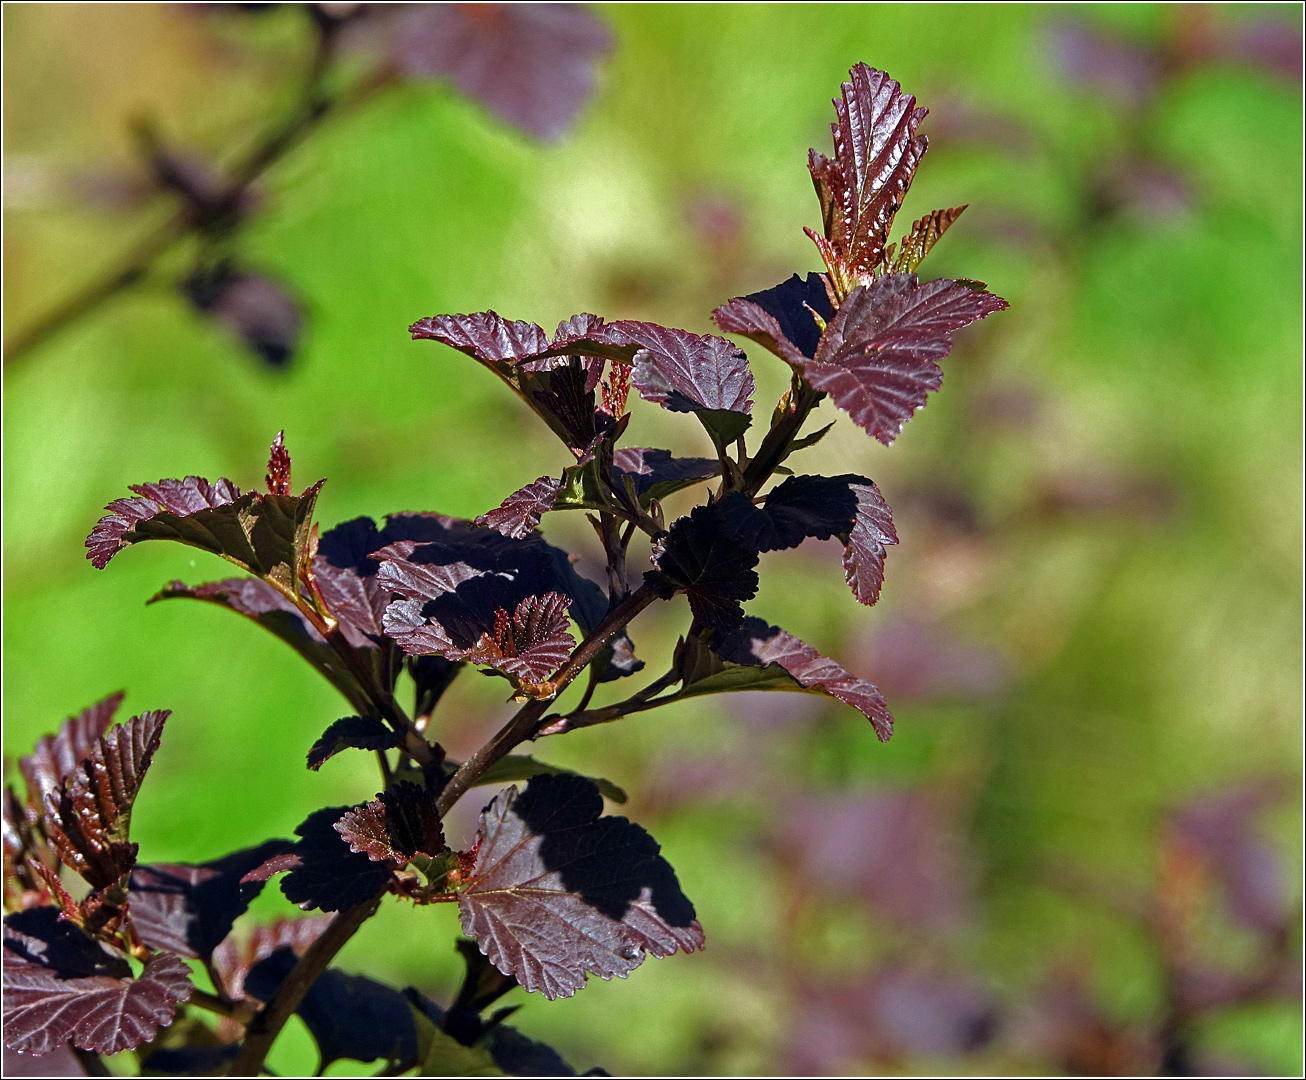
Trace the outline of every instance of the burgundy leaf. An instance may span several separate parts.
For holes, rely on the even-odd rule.
[[[577,643],[570,632],[569,599],[564,594],[553,592],[523,599],[512,615],[501,609],[497,612],[493,631],[484,633],[465,657],[454,656],[450,659],[464,659],[479,665],[492,667],[526,683],[539,683],[568,660]]]
[[[513,975],[527,991],[540,991],[549,999],[572,996],[591,972],[605,979],[628,974],[649,954],[659,957],[703,947],[704,939],[693,909],[654,840],[640,827],[621,817],[602,817],[603,799],[592,782],[574,775],[543,775],[530,780],[524,793],[512,787],[499,794],[482,814],[473,869],[459,900],[462,927],[500,971]]]
[[[464,93],[477,100],[503,120],[540,139],[554,139],[566,131],[593,92],[597,64],[612,48],[612,37],[603,22],[579,5],[559,4],[522,5],[497,3],[470,5],[412,5],[400,9],[396,30],[396,57],[401,68],[410,75],[447,77]]]
[[[733,299],[713,312],[713,318],[723,331],[748,337],[800,369],[814,354],[823,329],[822,323],[828,323],[834,314],[825,280],[820,274],[810,273],[804,281],[796,273],[788,280],[768,290]]]
[[[864,478],[848,477],[850,489],[855,493],[857,505],[856,518],[852,531],[845,539],[843,562],[847,582],[857,600],[865,605],[873,605],[878,599],[883,582],[886,547],[898,544],[890,510],[875,483]]]
[[[746,547],[765,552],[795,547],[807,538],[828,539],[834,535],[846,540],[854,530],[858,512],[858,497],[853,485],[862,486],[871,483],[860,476],[845,474],[834,477],[805,475],[789,477],[769,493],[761,507],[741,492],[730,492],[714,505],[724,531]]]
[[[777,665],[804,688],[831,696],[857,709],[870,720],[880,740],[887,743],[893,731],[893,720],[883,696],[873,684],[848,672],[835,662],[794,636],[757,618],[747,617],[741,624],[712,643],[712,648],[725,660],[742,665]]]
[[[835,155],[832,160],[812,149],[808,164],[822,205],[825,237],[845,264],[860,275],[875,273],[881,262],[892,221],[910,185],[917,166],[928,145],[927,138],[914,134],[928,110],[916,107],[914,96],[902,93],[900,84],[884,73],[859,63],[850,72],[850,81],[842,83],[842,100],[834,100],[837,122],[831,125]]]
[[[547,475],[541,477],[510,495],[499,507],[476,518],[474,524],[492,528],[503,535],[517,539],[525,538],[537,528],[544,513],[551,510],[564,482],[558,479]]]
[[[348,748],[371,750],[382,750],[398,747],[402,742],[402,738],[381,720],[371,716],[350,716],[333,722],[312,746],[307,754],[307,767],[316,772],[325,761]]]
[[[133,928],[145,946],[207,961],[218,944],[227,937],[236,919],[247,910],[250,902],[262,891],[262,882],[243,882],[243,876],[275,854],[281,854],[292,846],[289,841],[273,840],[200,865],[156,864],[135,868],[129,882],[129,914]]]
[[[398,867],[406,865],[416,853],[433,857],[445,849],[444,837],[435,803],[436,793],[411,782],[402,782],[379,794],[376,800],[354,808],[340,817],[333,827],[354,852],[364,854],[373,862],[388,862]]]
[[[726,629],[743,619],[741,602],[755,596],[759,581],[755,570],[758,560],[757,551],[741,544],[722,527],[714,506],[702,505],[673,523],[655,560],[656,570],[645,573],[645,580],[666,598],[680,591],[686,593],[694,616],[706,626]]]
[[[718,459],[698,458],[674,458],[668,450],[638,447],[617,449],[613,456],[614,480],[619,487],[623,477],[630,477],[637,496],[644,502],[654,499],[662,499],[673,492],[719,474],[721,465]]]
[[[124,696],[122,691],[106,698],[77,715],[66,720],[57,734],[44,736],[37,741],[32,753],[19,759],[19,768],[26,783],[29,803],[37,807],[43,806],[46,794],[57,790],[83,759],[91,753],[98,741],[109,728]]]
[[[549,340],[544,330],[535,323],[505,320],[492,310],[483,313],[440,315],[420,319],[408,328],[413,339],[433,339],[463,352],[502,375],[511,369],[511,363],[538,358],[549,350]]]
[[[284,430],[278,432],[270,449],[268,468],[265,480],[269,494],[288,496],[293,494],[291,482],[291,458],[284,445]]]
[[[44,870],[48,869],[36,851],[37,844],[43,836],[40,813],[35,806],[20,799],[13,787],[7,784],[0,795],[0,807],[3,811],[3,829],[2,862],[4,906],[6,910],[22,910],[35,905],[49,903],[51,890],[45,881]]]
[[[755,385],[744,353],[724,338],[702,336],[649,323],[619,321],[613,325],[641,347],[634,355],[633,385],[643,398],[674,412],[722,410],[746,414],[750,412]]]
[[[244,979],[249,970],[260,960],[283,947],[289,947],[298,956],[302,956],[333,920],[333,916],[325,914],[294,919],[279,919],[271,924],[256,926],[240,946],[229,935],[213,952],[213,967],[221,980],[222,988],[231,999],[240,1000],[245,996]]]
[[[964,205],[956,208],[936,210],[926,216],[915,221],[909,233],[901,242],[893,267],[894,272],[914,272],[937,241],[957,219],[967,207]]]
[[[394,1060],[396,1073],[404,1072],[416,1064],[418,1047],[416,1025],[407,999],[399,991],[364,976],[349,975],[335,969],[328,969],[314,982],[296,1010],[317,1043],[320,1056],[318,1075],[334,1061],[347,1058],[360,1061]],[[290,948],[281,948],[250,968],[244,983],[247,992],[260,1000],[270,1001],[295,966],[297,957]]]
[[[100,738],[90,755],[66,778],[58,794],[50,793],[46,796],[45,829],[59,858],[96,889],[114,888],[135,863],[136,845],[128,842],[131,809],[160,739],[169,711],[146,712],[112,728]]]
[[[299,496],[242,492],[226,479],[214,484],[196,477],[132,486],[138,497],[114,502],[87,539],[88,557],[100,569],[124,546],[144,540],[165,539],[188,544],[224,557],[258,577],[266,578],[289,596],[295,596],[308,559],[313,511],[322,482],[312,485]],[[274,458],[279,446],[274,442]]]
[[[803,365],[803,374],[814,388],[830,394],[836,405],[869,433],[888,446],[917,409],[926,404],[926,391],[938,389],[943,375],[937,363],[950,352],[952,332],[1007,306],[1005,301],[970,284],[942,279],[921,284],[913,274],[887,274],[851,292],[827,327],[812,361]]]
[[[326,807],[313,813],[294,830],[300,839],[289,854],[275,856],[245,875],[241,881],[265,881],[275,874],[289,871],[280,886],[284,895],[305,910],[342,911],[374,899],[388,888],[393,878],[390,868],[353,851],[334,828],[335,823],[353,807]]]
[[[34,1054],[47,1054],[69,1042],[81,1049],[107,1054],[134,1048],[153,1039],[158,1030],[173,1021],[176,1004],[187,1000],[191,992],[188,967],[179,957],[163,952],[147,961],[139,978],[133,979],[127,961],[113,955],[71,923],[60,919],[55,908],[38,908],[8,916],[4,921],[3,978],[5,996],[4,1041],[11,1049]]]

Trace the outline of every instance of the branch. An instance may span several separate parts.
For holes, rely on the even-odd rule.
[[[314,942],[281,984],[273,998],[249,1023],[241,1049],[227,1073],[233,1076],[259,1076],[266,1056],[285,1024],[294,1013],[313,984],[356,931],[379,908],[380,896],[353,908],[338,913],[321,936]]]
[[[744,470],[742,490],[751,497],[764,485],[788,454],[791,446],[810,412],[820,401],[824,395],[795,376],[791,402],[786,412],[771,427],[755,455]]]
[[[592,710],[584,709],[588,699],[584,699],[571,713],[546,717],[532,734],[532,739],[564,733],[580,728],[610,722],[624,716],[658,707],[676,700],[680,695],[674,694],[659,698],[654,696],[681,679],[681,673],[675,667],[624,701]]]
[[[552,679],[555,689],[550,699],[536,699],[526,703],[493,738],[467,759],[453,775],[441,792],[437,802],[437,811],[442,817],[488,768],[522,742],[528,739],[550,703],[594,658],[608,641],[657,598],[657,594],[645,584],[618,604],[577,648],[568,661]]]

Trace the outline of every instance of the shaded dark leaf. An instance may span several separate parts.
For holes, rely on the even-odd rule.
[[[614,480],[619,487],[623,482],[621,477],[629,477],[642,505],[646,505],[653,499],[661,500],[673,492],[718,475],[720,471],[720,460],[705,458],[674,458],[668,450],[641,447],[617,449],[613,455]]]
[[[572,770],[547,764],[527,755],[506,755],[488,768],[477,780],[476,784],[489,786],[506,784],[514,781],[527,780],[540,775],[579,775]],[[625,791],[610,781],[601,778],[585,777],[595,784],[603,796],[619,804],[626,802],[628,797]]]
[[[805,689],[829,695],[857,709],[871,721],[880,740],[888,741],[893,731],[893,720],[883,696],[873,684],[848,672],[834,661],[821,655],[816,649],[792,635],[757,618],[748,617],[737,627],[712,641],[712,647],[724,660],[743,665],[778,665]],[[760,685],[740,688],[761,689]]]
[[[497,3],[476,5],[411,5],[400,10],[396,27],[396,57],[403,71],[417,77],[447,77],[464,93],[477,100],[503,120],[541,139],[554,139],[566,131],[593,92],[597,64],[612,48],[611,34],[601,20],[580,6],[568,4],[518,5]]]
[[[430,716],[441,697],[464,665],[436,656],[405,657],[406,667],[415,685],[415,696],[414,717]]]
[[[266,578],[289,596],[295,596],[308,559],[313,510],[323,480],[309,487],[299,496],[242,492],[225,478],[214,484],[194,476],[179,480],[163,480],[157,483],[131,486],[138,496],[109,504],[110,514],[101,519],[86,541],[88,557],[97,568],[103,568],[116,553],[128,544],[151,539],[174,540],[220,555],[258,577]],[[290,459],[286,455],[283,466],[288,476]]]
[[[47,794],[45,822],[47,834],[60,859],[97,890],[119,887],[122,877],[134,866],[137,846],[128,842],[132,806],[159,742],[169,711],[146,712],[110,729],[98,742],[88,757],[66,778],[58,794]]]
[[[1006,301],[971,284],[941,279],[920,284],[914,274],[887,274],[851,292],[829,324],[812,359],[801,368],[813,388],[829,393],[837,406],[848,413],[857,424],[886,445],[892,443],[908,419],[926,402],[926,391],[938,390],[943,374],[937,363],[950,352],[952,332],[1007,306]]]
[[[685,591],[694,616],[709,627],[724,628],[737,624],[743,617],[741,602],[755,596],[759,580],[754,568],[759,560],[756,550],[745,547],[723,529],[713,505],[702,505],[673,523],[655,560],[656,570],[645,573],[645,580],[666,597]]]
[[[321,1059],[319,1073],[332,1062],[346,1058],[365,1062],[380,1059],[396,1061],[400,1072],[417,1063],[417,1033],[409,1003],[399,991],[368,978],[328,969],[315,981],[296,1010],[317,1043]],[[270,1000],[298,961],[294,951],[284,946],[257,963],[245,976],[245,992],[264,1001]]]
[[[492,965],[471,939],[461,938],[455,944],[465,966],[464,975],[457,994],[449,1009],[436,1023],[465,1044],[469,1045],[484,1035],[485,1025],[480,1015],[488,1006],[519,985],[513,976],[502,973]]]
[[[380,793],[376,800],[351,809],[335,822],[333,827],[354,852],[364,854],[373,862],[388,862],[397,867],[405,866],[416,853],[433,857],[445,849],[444,837],[435,803],[436,793],[411,782],[402,782]]]
[[[812,149],[809,154],[809,167],[821,202],[825,236],[845,264],[858,275],[876,272],[881,262],[892,222],[910,185],[919,161],[929,145],[927,138],[914,134],[927,112],[887,74],[859,63],[850,70],[850,80],[842,84],[842,98],[834,101],[837,120],[831,127],[834,144],[833,160]]]
[[[262,891],[263,882],[243,882],[242,877],[274,855],[284,853],[292,846],[289,841],[273,840],[200,865],[156,864],[135,868],[129,881],[129,912],[132,925],[142,942],[151,948],[208,961],[216,947],[227,937],[236,919],[247,910],[250,902]]]
[[[114,1053],[146,1043],[175,1016],[175,1005],[190,996],[189,969],[180,958],[164,952],[147,961],[139,978],[133,979],[127,961],[112,954],[69,922],[60,919],[57,910],[46,906],[8,916],[4,919],[3,980],[5,997],[4,1036],[6,1046],[25,1053],[47,1054],[68,1043],[98,1053]]]
[[[810,272],[805,280],[796,274],[786,281],[770,289],[733,299],[713,312],[713,319],[723,331],[747,336],[794,366],[800,366],[814,355],[824,326],[835,315],[823,276]]]
[[[593,782],[575,776],[547,775],[532,778],[522,794],[514,787],[500,793],[482,814],[474,865],[459,902],[462,926],[499,970],[514,976],[527,991],[541,991],[549,999],[572,996],[591,972],[606,979],[632,971],[649,954],[665,957],[680,948],[689,953],[703,946],[703,934],[669,864],[659,854],[658,844],[642,829],[623,818],[601,818],[603,799]]]
[[[526,537],[538,527],[543,514],[550,510],[563,486],[563,480],[545,475],[508,496],[499,507],[475,518],[476,525],[489,527],[508,537],[519,539]]]
[[[495,1064],[506,1073],[512,1076],[578,1076],[576,1070],[566,1062],[556,1050],[544,1043],[529,1038],[513,1027],[496,1023],[485,1035],[483,1041]]]
[[[231,999],[239,1000],[245,996],[244,985],[245,975],[256,963],[282,947],[289,947],[296,956],[302,956],[330,924],[334,916],[326,914],[295,919],[279,919],[270,924],[257,926],[239,946],[229,935],[213,952],[213,967],[221,980],[222,988]]]
[[[392,880],[391,870],[386,864],[374,862],[366,855],[354,852],[334,828],[335,823],[353,807],[342,806],[324,808],[313,813],[294,830],[300,838],[289,854],[274,856],[244,876],[242,882],[265,881],[275,874],[288,872],[281,884],[282,894],[305,910],[341,911],[374,899],[388,888]]]
[[[902,240],[893,265],[894,272],[914,272],[937,241],[958,218],[967,207],[963,205],[957,208],[936,210],[914,222],[910,232]]]
[[[402,742],[402,738],[378,718],[370,716],[352,716],[343,718],[332,723],[310,749],[307,756],[307,768],[316,771],[327,760],[347,748],[370,750],[382,750],[398,747]]]
[[[44,736],[37,741],[32,753],[19,759],[19,768],[26,782],[28,802],[37,807],[43,806],[46,794],[58,791],[63,782],[90,753],[109,728],[124,696],[122,691],[106,698],[77,715],[66,720],[57,734]]]
[[[225,263],[198,271],[183,282],[182,291],[195,309],[224,328],[271,366],[282,367],[289,363],[298,345],[302,329],[303,317],[298,303],[283,285],[266,275],[240,269]]]

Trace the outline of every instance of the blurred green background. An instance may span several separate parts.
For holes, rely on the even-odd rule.
[[[273,434],[284,427],[300,485],[326,475],[321,522],[411,509],[474,516],[567,457],[498,382],[468,359],[405,333],[418,316],[488,309],[548,326],[580,310],[709,331],[713,306],[820,264],[801,227],[819,222],[804,155],[829,148],[830,98],[854,61],[886,69],[928,107],[931,144],[898,225],[939,206],[971,205],[923,267],[926,275],[979,278],[1012,306],[959,338],[942,390],[888,450],[842,419],[802,467],[875,477],[900,524],[881,603],[868,611],[848,597],[835,550],[804,548],[764,559],[762,594],[749,606],[881,684],[899,723],[887,747],[855,713],[792,695],[697,703],[538,744],[538,756],[610,778],[633,793],[625,812],[654,832],[699,911],[710,945],[553,1004],[516,994],[518,1027],[557,1046],[575,1065],[635,1074],[827,1071],[1038,1072],[1074,1067],[1038,1033],[1045,986],[1070,971],[1108,1029],[1146,1042],[1164,1009],[1167,982],[1155,935],[1122,911],[1122,895],[1163,895],[1170,809],[1251,780],[1287,785],[1265,826],[1291,906],[1300,903],[1302,158],[1299,7],[811,5],[602,5],[616,44],[574,132],[542,146],[440,84],[406,84],[327,124],[273,170],[240,244],[246,261],[289,285],[308,312],[303,346],[287,371],[270,371],[177,299],[185,258],[4,370],[4,750],[11,759],[68,715],[122,687],[129,711],[175,710],[133,825],[144,859],[200,861],[290,830],[314,808],[372,797],[376,768],[363,754],[303,770],[306,748],[347,707],[279,641],[216,607],[143,602],[172,577],[196,583],[226,575],[219,559],[168,544],[134,548],[97,573],[81,547],[102,506],[132,483],[191,473],[255,484]],[[175,5],[5,5],[5,334],[114,261],[162,210],[88,199],[134,166],[129,122],[150,115],[169,138],[218,159],[278,114],[304,61],[307,20],[290,8],[254,20]],[[800,806],[879,797],[920,792],[936,832],[889,837],[885,865],[926,858],[924,893],[956,897],[956,912],[932,921],[830,886],[815,854],[784,827]],[[1000,1019],[981,1038],[804,1047],[811,1002],[846,998],[900,962],[963,976]],[[404,910],[392,903],[355,938],[338,964],[448,999],[458,975],[451,908]],[[1197,1024],[1194,1051],[1267,1073],[1301,1074],[1301,1007],[1289,990]],[[503,722],[502,683],[465,676],[450,693],[441,739],[457,757]],[[1230,40],[1257,19],[1297,46],[1296,74],[1244,52],[1192,52],[1194,29]],[[1182,56],[1140,93],[1074,35]],[[707,452],[695,424],[640,403],[626,443]],[[682,614],[653,612],[635,638],[655,674]],[[1237,964],[1256,943],[1226,918],[1201,939],[1220,963]],[[282,1073],[313,1067],[307,1033],[292,1027],[270,1061]],[[763,412],[787,385],[782,364],[750,347]],[[545,535],[594,559],[586,523],[557,514]],[[256,907],[267,916],[289,907],[273,888]]]

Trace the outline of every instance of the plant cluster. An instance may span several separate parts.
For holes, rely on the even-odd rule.
[[[85,1056],[135,1050],[146,1071],[257,1074],[285,1022],[297,1012],[316,1039],[323,1067],[338,1058],[385,1062],[385,1072],[568,1074],[558,1054],[502,1023],[510,1009],[485,1012],[515,985],[551,999],[573,995],[591,975],[624,977],[647,958],[703,948],[705,933],[656,841],[636,823],[604,813],[604,799],[625,800],[618,788],[513,753],[523,744],[705,694],[780,689],[828,696],[855,707],[887,741],[894,721],[877,687],[743,607],[757,593],[760,555],[816,539],[840,539],[846,579],[857,601],[873,605],[881,592],[887,548],[897,542],[890,510],[871,478],[801,474],[790,463],[830,429],[803,430],[825,398],[886,445],[940,383],[953,333],[1007,305],[974,280],[919,280],[919,263],[964,208],[932,212],[890,243],[892,224],[928,143],[916,130],[927,112],[888,75],[858,64],[835,101],[834,156],[811,151],[809,162],[823,217],[814,239],[826,269],[729,302],[713,313],[721,330],[750,339],[789,365],[792,381],[752,445],[754,384],[745,353],[725,338],[581,313],[554,332],[489,312],[421,318],[410,333],[461,350],[500,377],[567,447],[576,461],[559,476],[544,475],[471,522],[433,513],[401,513],[319,529],[313,512],[322,481],[297,490],[282,435],[273,442],[262,490],[192,476],[139,485],[111,506],[87,539],[88,558],[101,569],[128,545],[172,539],[226,558],[246,575],[198,586],[170,583],[154,599],[201,599],[244,615],[283,639],[340,691],[353,713],[330,724],[306,754],[310,770],[351,748],[375,753],[383,787],[370,802],[314,810],[295,833],[200,865],[143,864],[130,837],[130,813],[169,716],[151,711],[114,725],[117,695],[70,720],[19,763],[26,794],[5,790],[4,1042],[16,1051],[45,1055],[70,1045]],[[457,903],[467,977],[449,1006],[328,967],[336,953],[389,894],[414,904]],[[467,666],[504,680],[518,708],[494,736],[463,762],[447,759],[435,714],[445,688]],[[624,446],[630,389],[646,401],[699,420],[712,455],[685,459],[660,449]],[[691,616],[664,671],[625,697],[620,688],[645,667],[627,631],[641,611],[684,594]],[[589,581],[537,531],[546,513],[586,511],[604,553],[606,583]],[[441,819],[474,786],[508,784],[485,806],[471,850],[450,850]],[[323,914],[232,934],[235,922],[273,876],[290,902]],[[661,501],[673,491],[709,484],[706,501],[668,522]],[[650,543],[650,569],[633,566],[630,546],[639,533]],[[414,689],[407,709],[396,694],[405,670]],[[573,705],[560,705],[572,682],[584,685]],[[196,1019],[196,1008],[219,1015],[216,1029]]]

